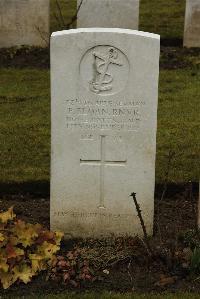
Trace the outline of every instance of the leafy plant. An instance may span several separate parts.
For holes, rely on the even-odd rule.
[[[12,207],[5,212],[0,213],[0,281],[4,289],[9,288],[13,283],[22,281],[22,282],[26,283],[30,282],[33,276],[37,275],[40,271],[48,269],[53,263],[56,258],[55,254],[60,248],[60,243],[64,233],[58,232],[52,232],[45,229],[39,224],[34,224],[26,223],[19,219],[17,219]]]
[[[179,237],[180,239],[184,244],[192,249],[194,249],[196,247],[200,247],[200,229],[197,234],[196,230],[191,230],[181,233]]]
[[[192,254],[191,259],[190,267],[190,271],[195,274],[200,274],[200,249],[199,247],[195,247]]]

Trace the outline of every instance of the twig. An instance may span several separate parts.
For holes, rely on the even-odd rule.
[[[143,231],[144,237],[144,241],[149,251],[151,256],[153,255],[153,250],[152,250],[149,242],[147,233],[144,221],[142,215],[141,210],[136,198],[136,193],[133,192],[130,196],[134,197],[133,198],[134,203],[135,205],[139,220],[140,220],[140,223]]]
[[[130,281],[132,285],[132,291],[134,291],[135,290],[133,282],[133,276],[131,275],[130,268],[132,261],[130,258],[127,268],[127,270],[130,280]]]
[[[38,26],[35,26],[35,28],[38,32],[39,33],[42,40],[46,43],[46,44],[48,48],[49,43],[49,39],[48,39],[44,36],[46,36],[46,33],[42,32]]]
[[[192,281],[196,281],[200,279],[200,276],[199,276]]]
[[[79,5],[74,16],[72,17],[70,22],[66,24],[66,28],[69,29],[70,29],[72,24],[77,20],[78,14],[80,10],[83,3],[83,0],[81,0]]]
[[[108,260],[107,263],[106,267],[112,267],[120,262],[124,262],[128,260],[131,260],[134,256],[135,255],[131,256],[130,255],[128,256],[122,256],[117,258],[117,260],[115,257],[115,261],[114,258]],[[113,259],[114,261],[112,261]]]
[[[62,30],[63,29],[67,29],[67,30],[71,28],[72,24],[77,20],[78,14],[81,8],[83,1],[84,0],[81,0],[74,15],[68,23],[65,23],[65,21],[62,11],[59,1],[60,0],[55,0],[56,2],[57,9],[59,14],[59,18],[54,14],[54,18],[56,19],[58,23]],[[60,18],[60,20],[58,19]],[[61,22],[59,21],[61,20]]]
[[[78,16],[78,14],[83,3],[83,0],[81,0],[81,1],[78,7],[76,15]]]
[[[148,256],[152,255],[151,254],[151,252],[150,252],[148,247],[146,243],[142,238],[138,236],[138,238],[144,247],[147,252]]]
[[[57,9],[59,13],[60,18],[62,22],[63,28],[65,28],[65,23],[63,15],[61,9],[60,5],[58,0],[56,0],[56,3]]]

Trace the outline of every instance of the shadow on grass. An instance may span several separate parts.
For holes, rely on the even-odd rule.
[[[28,181],[26,182],[19,183],[13,182],[7,182],[9,183],[4,182],[0,182],[0,194],[1,198],[3,196],[17,194],[25,195],[28,194],[34,197],[43,197],[45,198],[50,196],[50,182],[48,181]]]
[[[183,39],[181,38],[162,38],[161,36],[161,46],[166,47],[181,47],[179,48],[183,47]]]

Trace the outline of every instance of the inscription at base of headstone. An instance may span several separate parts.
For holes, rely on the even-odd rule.
[[[95,28],[64,31],[53,33],[51,40],[51,77],[52,99],[52,143],[51,166],[51,229],[59,229],[65,232],[65,237],[103,237],[113,235],[141,235],[142,231],[135,207],[130,194],[136,192],[138,202],[141,208],[148,233],[152,234],[154,203],[156,137],[157,109],[159,65],[159,51],[160,43],[158,35],[125,29],[112,29]]]
[[[184,38],[184,46],[189,48],[192,47],[200,47],[200,0],[186,0],[186,6],[185,19]]]
[[[47,47],[49,43],[49,0],[0,0],[0,48],[7,48],[9,47],[26,45],[33,46]]]
[[[77,24],[77,28],[99,27],[114,28],[124,28],[138,30],[139,18],[139,0],[77,0],[77,9],[80,5],[80,9],[78,13]]]

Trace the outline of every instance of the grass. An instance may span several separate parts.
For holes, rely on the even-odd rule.
[[[160,90],[158,112],[157,150],[156,177],[156,182],[163,182],[164,176],[164,172],[167,167],[167,156],[170,151],[174,151],[175,154],[169,177],[171,182],[185,182],[189,180],[194,181],[198,181],[199,175],[199,151],[200,139],[199,132],[200,128],[199,123],[199,101],[200,87],[199,83],[200,77],[200,71],[194,72],[192,70],[184,69],[177,70],[162,70],[160,73]]]
[[[140,0],[140,30],[160,34],[162,39],[182,39],[183,35],[184,27],[185,5],[185,0]]]
[[[0,181],[15,181],[13,182],[49,179],[49,162],[50,140],[50,122],[49,83],[49,72],[45,70],[27,69],[22,70],[8,69],[1,69],[0,84],[0,103],[1,107],[0,114],[0,125],[1,129],[0,136],[1,151],[0,166],[1,170],[0,177]]]
[[[0,69],[0,101],[1,105],[0,116],[1,136],[0,134],[1,151],[0,168],[1,166],[0,182],[19,182],[41,180],[49,180],[50,154],[50,106],[49,83],[49,70],[25,69]],[[188,180],[198,181],[198,147],[200,143],[198,126],[199,122],[198,111],[200,88],[199,82],[200,78],[200,71],[195,71],[187,69],[169,70],[161,70],[160,77],[160,85],[158,119],[157,150],[156,181],[160,184],[164,179],[164,172],[167,166],[167,160],[166,156],[172,149],[175,153],[175,159],[171,169],[170,178],[170,182],[184,182]]]
[[[54,295],[52,294],[39,296],[38,294],[37,297],[38,299],[42,298],[49,299],[96,299],[199,299],[199,294],[182,293],[172,294],[162,293],[164,294],[149,294],[145,295],[141,294],[142,295],[132,293],[128,294],[124,294],[109,292],[101,293],[103,294],[97,293],[93,293],[89,292],[91,293],[80,294],[70,293],[65,293]],[[27,299],[36,298],[36,297],[29,296],[31,297],[25,297],[23,296],[24,299],[27,298]],[[4,298],[12,298],[10,297],[1,297]],[[18,299],[17,297],[14,298]]]

